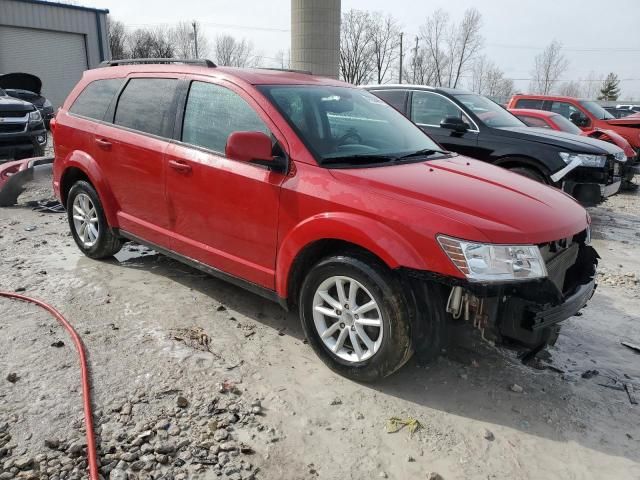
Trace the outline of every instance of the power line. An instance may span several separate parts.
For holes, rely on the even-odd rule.
[[[632,53],[639,53],[640,49],[636,48],[620,47],[586,47],[582,48],[574,47],[566,47],[562,46],[562,51],[579,52],[609,52]],[[492,43],[488,43],[487,46],[500,48],[517,49],[540,50],[544,50],[547,46],[521,45],[515,45]]]
[[[290,29],[266,27],[241,25],[235,24],[227,24],[204,21],[198,21],[198,24],[222,28],[246,30],[256,30],[283,33],[290,33]],[[124,27],[134,27],[157,26],[172,26],[179,22],[177,20],[172,22],[161,22],[139,23],[127,23]]]

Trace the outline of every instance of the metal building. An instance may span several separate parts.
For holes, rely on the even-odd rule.
[[[94,67],[103,60],[110,58],[107,34],[107,10],[90,8],[46,1],[26,0],[0,0],[0,74],[16,72],[30,73],[38,76],[43,81],[42,94],[50,100],[55,108],[60,105],[80,78],[84,70]]]
[[[291,58],[292,68],[309,71],[314,74],[337,78],[338,74],[340,39],[341,0],[291,0]]]

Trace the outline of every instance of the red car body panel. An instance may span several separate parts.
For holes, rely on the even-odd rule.
[[[636,153],[626,139],[613,130],[609,129],[606,130],[597,128],[582,130],[581,135],[606,141],[612,143],[621,148],[624,152],[626,157],[633,157]],[[515,109],[509,109],[509,111],[518,117],[531,117],[539,119],[545,122],[552,130],[564,131],[561,126],[557,124],[554,120],[558,113],[543,110],[527,109]]]
[[[154,244],[287,297],[292,266],[303,250],[316,242],[331,239],[352,243],[372,252],[391,268],[404,267],[464,278],[436,242],[437,233],[474,241],[514,244],[542,243],[569,237],[587,228],[588,218],[584,209],[568,195],[503,169],[460,156],[447,159],[372,168],[330,169],[319,166],[307,147],[271,103],[254,86],[262,84],[313,84],[350,86],[339,81],[295,73],[225,68],[207,68],[176,64],[101,68],[87,71],[56,116],[55,136],[54,188],[58,198],[65,202],[65,176],[79,168],[96,187],[111,227],[120,229]],[[69,113],[70,106],[87,84],[95,79],[132,77],[137,75],[189,78],[226,86],[244,98],[266,124],[290,160],[288,172],[282,173],[191,147],[174,140],[162,139],[102,122],[94,122]]]
[[[589,127],[580,127],[584,131],[596,129],[613,130],[625,139],[636,151],[640,150],[640,118],[634,118],[624,117],[620,119],[611,119],[605,120],[596,118],[588,109],[581,105],[579,99],[573,97],[546,95],[513,95],[507,106],[508,110],[517,109],[517,101],[521,99],[531,99],[566,102],[582,112],[590,121]]]

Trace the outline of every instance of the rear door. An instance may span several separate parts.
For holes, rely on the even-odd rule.
[[[168,75],[158,75],[144,74],[130,77],[111,108],[113,123],[102,123],[97,126],[95,138],[99,161],[119,208],[117,215],[121,229],[161,246],[169,247],[169,219],[165,193],[165,167],[164,156],[174,129],[176,92],[179,79]]]
[[[225,156],[225,145],[230,134],[237,131],[259,131],[271,136],[275,131],[275,126],[251,97],[232,84],[215,84],[203,79],[190,82],[186,99],[179,113],[181,129],[177,134],[177,141],[168,149],[166,185],[171,229],[173,233],[172,250],[231,275],[270,289],[275,289],[274,273],[275,267],[280,186],[286,176],[258,165],[231,159]]]
[[[475,124],[454,102],[442,95],[434,92],[420,91],[411,91],[410,106],[410,119],[438,143],[448,150],[473,157],[478,157],[477,147],[479,130]],[[440,123],[447,117],[457,117],[466,122],[470,129],[464,132],[459,132],[441,127]]]

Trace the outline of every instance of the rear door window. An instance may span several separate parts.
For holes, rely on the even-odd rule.
[[[123,79],[106,79],[102,80],[97,80],[89,83],[76,99],[68,111],[74,114],[83,116],[98,120],[103,120],[106,112],[114,96],[122,85]]]
[[[515,108],[522,109],[530,109],[543,110],[543,99],[517,99]]]
[[[159,78],[133,78],[127,84],[118,101],[115,114],[114,124],[142,132],[163,137],[170,137],[172,133],[174,111],[172,107],[176,89],[178,83],[177,79]]]
[[[406,109],[406,102],[407,92],[403,90],[373,90],[370,92],[390,105],[400,112],[404,114]]]
[[[182,140],[185,143],[205,148],[218,153],[224,153],[227,140],[231,133],[238,131],[257,131],[270,135],[268,128],[253,108],[239,95],[225,87],[209,83],[195,81],[191,84],[184,114]]]

